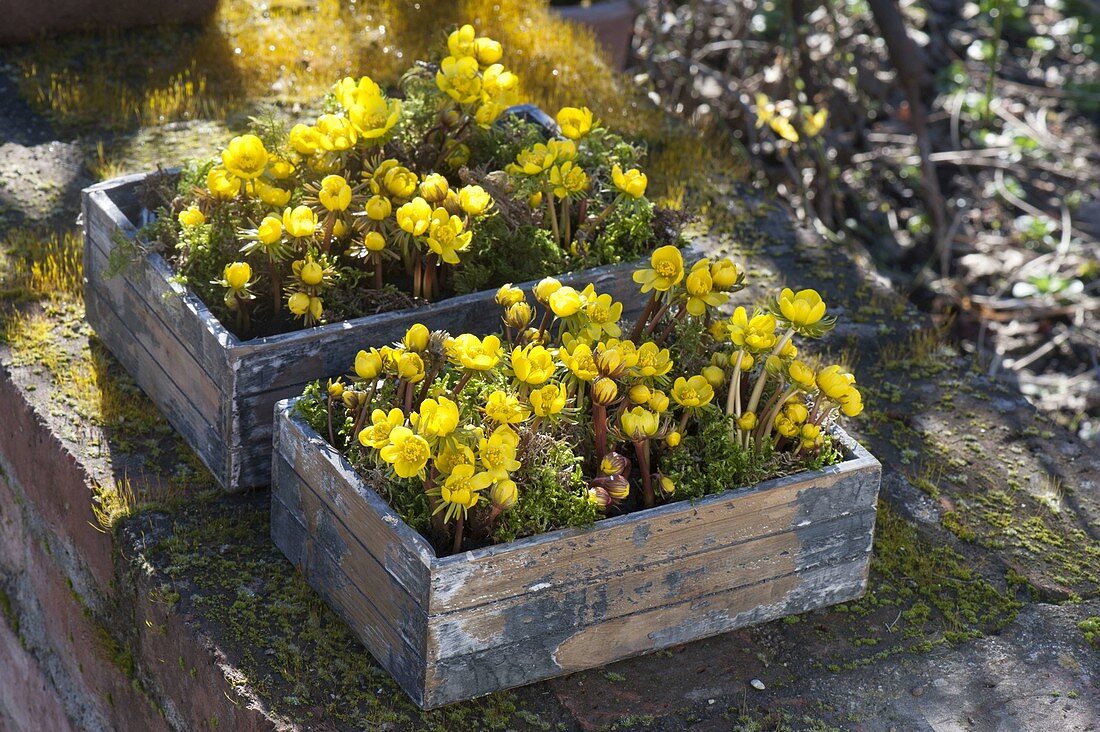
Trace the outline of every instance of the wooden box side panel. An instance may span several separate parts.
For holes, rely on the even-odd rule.
[[[222,403],[220,384],[203,368],[187,340],[181,338],[172,318],[166,316],[163,296],[149,292],[148,283],[158,278],[147,259],[133,263],[125,274],[110,278],[105,273],[115,231],[132,235],[132,226],[109,201],[104,202],[101,190],[86,197],[84,203],[85,238],[84,257],[86,317],[99,337],[220,482],[224,482],[226,465],[226,441],[221,433],[219,421]]]
[[[865,507],[821,517],[800,527],[798,502],[762,509],[748,504],[744,513],[715,516],[719,520],[697,524],[679,535],[676,552],[657,551],[653,557],[641,541],[632,541],[619,553],[598,555],[605,563],[565,575],[565,579],[548,578],[549,563],[532,556],[529,566],[511,573],[520,594],[430,617],[428,648],[430,659],[442,659],[552,635],[558,641],[588,626],[654,610],[685,597],[704,596],[801,572],[821,564],[844,562],[866,551],[863,534],[869,534],[875,511]],[[856,501],[869,489],[850,477],[822,490],[833,501]],[[648,530],[651,524],[640,519],[638,525]]]

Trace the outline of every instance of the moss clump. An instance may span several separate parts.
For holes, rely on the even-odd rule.
[[[1095,648],[1100,649],[1100,616],[1092,616],[1081,621],[1076,625],[1082,632],[1086,641]]]

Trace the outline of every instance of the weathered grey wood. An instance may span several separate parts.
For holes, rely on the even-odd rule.
[[[403,524],[336,451],[293,414],[293,399],[277,406],[276,468],[274,489],[280,510],[311,517],[330,516],[328,538],[318,538],[331,560],[325,571],[341,580],[310,581],[321,588],[331,584],[364,587],[398,579],[380,560],[386,545],[402,545],[427,572],[401,584],[411,594],[419,593],[420,618],[404,617],[426,636],[408,644],[423,649],[424,675],[418,686],[406,678],[402,685],[419,705],[429,708],[593,666],[860,596],[866,587],[881,467],[876,460],[838,428],[833,434],[846,460],[829,468],[712,495],[693,504],[681,502],[598,522],[593,527],[560,531],[448,557],[437,558],[425,540]],[[297,498],[284,499],[283,480],[294,483]],[[379,641],[360,633],[368,649]],[[375,654],[386,666],[385,647]],[[346,592],[334,605],[350,601]]]
[[[183,435],[225,489],[236,490],[267,484],[270,478],[270,448],[272,405],[281,398],[299,394],[310,381],[347,373],[358,350],[399,339],[411,325],[418,322],[456,332],[487,333],[498,329],[500,312],[494,302],[495,290],[471,294],[419,308],[376,315],[294,332],[242,342],[220,324],[207,307],[189,290],[171,281],[172,273],[165,259],[152,253],[113,278],[105,277],[106,263],[116,245],[116,236],[135,237],[140,210],[137,193],[147,176],[140,173],[86,188],[83,197],[86,260],[92,264],[86,271],[86,292],[95,292],[120,322],[158,320],[173,338],[155,337],[136,324],[130,327],[137,339],[176,341],[188,357],[162,361],[162,366],[182,395],[193,398],[194,410],[220,433],[217,461],[208,458],[213,448],[190,441],[201,439],[195,430]],[[589,282],[625,303],[628,319],[645,304],[630,276],[639,263],[625,263],[560,276],[564,282],[580,286]],[[157,382],[147,376],[136,380],[171,422],[178,403],[168,404]],[[104,342],[116,355],[129,346],[104,338]],[[141,345],[150,352],[170,347],[149,342]],[[122,361],[136,378],[137,362]]]
[[[681,602],[605,623],[594,624],[573,635],[568,628],[555,627],[561,642],[532,643],[528,641],[428,664],[423,706],[430,708],[590,668],[813,609],[855,599],[865,591],[867,556],[859,555],[837,565],[826,564],[799,573],[702,597],[686,597]]]

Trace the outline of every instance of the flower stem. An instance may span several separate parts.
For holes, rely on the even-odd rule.
[[[651,481],[651,477],[649,468],[648,440],[634,441],[635,450],[638,460],[641,473],[643,498],[643,503],[646,508],[652,508],[655,504],[655,498]]]
[[[452,393],[452,398],[456,398],[462,389],[472,376],[472,371],[466,370],[455,386]]]
[[[599,466],[607,452],[607,416],[606,407],[593,400],[592,403],[592,415],[596,452],[595,457],[597,466]]]
[[[726,406],[726,414],[741,417],[740,400],[740,386],[741,368],[743,360],[744,351],[739,351],[733,372],[730,380],[729,391],[727,395]]]
[[[380,291],[383,287],[382,264],[382,257],[381,252],[376,252],[373,254],[374,264],[374,271],[373,276],[374,288]]]
[[[546,210],[551,222],[555,243],[561,246],[562,244],[554,202],[554,196],[548,181],[545,185],[544,195],[546,198]]]
[[[659,301],[659,294],[655,289],[642,312],[639,316],[631,332],[631,340],[635,341],[640,337],[649,317],[657,306]]]
[[[460,552],[461,548],[464,530],[464,517],[460,511],[456,519],[456,523],[454,540],[452,548],[452,553],[456,554]]]

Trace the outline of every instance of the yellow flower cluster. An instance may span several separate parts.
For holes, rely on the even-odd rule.
[[[489,38],[477,36],[474,27],[468,24],[449,34],[447,46],[449,53],[440,63],[435,79],[439,89],[465,112],[471,115],[479,126],[488,128],[506,108],[515,104],[518,99],[519,78],[499,63],[503,55],[501,43]]]
[[[773,101],[766,94],[758,93],[755,98],[757,120],[756,127],[761,128],[766,124],[780,138],[791,143],[797,143],[801,139],[800,135],[809,138],[817,137],[824,128],[828,117],[828,111],[825,107],[815,110],[808,107],[799,108],[790,100]]]

